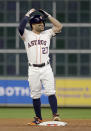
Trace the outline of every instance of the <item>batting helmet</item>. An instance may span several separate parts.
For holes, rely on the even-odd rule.
[[[45,24],[45,18],[44,20],[43,16],[39,15],[33,15],[35,16],[31,16],[29,20],[30,25],[35,24],[42,22],[43,22],[44,26]]]

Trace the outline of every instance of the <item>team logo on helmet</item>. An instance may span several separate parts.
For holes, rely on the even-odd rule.
[[[42,16],[40,16],[40,19],[42,19]]]

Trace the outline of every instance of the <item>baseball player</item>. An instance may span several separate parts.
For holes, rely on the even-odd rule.
[[[59,121],[60,119],[58,114],[57,113],[57,100],[55,94],[54,78],[52,70],[50,64],[49,53],[50,39],[62,30],[62,24],[57,20],[49,14],[43,10],[38,10],[41,14],[42,15],[38,14],[34,15],[33,14],[36,10],[34,9],[32,9],[26,13],[24,17],[21,21],[19,27],[19,32],[22,39],[24,41],[25,47],[27,54],[29,67],[28,68],[28,79],[31,91],[31,97],[33,101],[33,105],[35,113],[34,121],[28,124],[30,125],[34,125],[38,124],[42,122],[41,109],[41,101],[40,101],[42,85],[44,87],[45,91],[44,93],[48,96],[49,103],[52,111],[54,121]],[[53,24],[53,27],[47,30],[45,30],[45,21],[48,17],[49,21]],[[26,27],[26,25],[29,21],[30,27],[31,25],[31,30],[27,30]]]

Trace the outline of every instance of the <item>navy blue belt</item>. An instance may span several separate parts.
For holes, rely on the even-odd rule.
[[[37,64],[30,64],[29,62],[29,66],[40,67],[44,67],[44,66],[49,64],[49,60],[47,63]]]

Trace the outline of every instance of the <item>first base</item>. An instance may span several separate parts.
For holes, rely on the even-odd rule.
[[[40,126],[66,126],[68,124],[66,122],[56,121],[45,121],[47,122],[43,122],[38,125]]]

